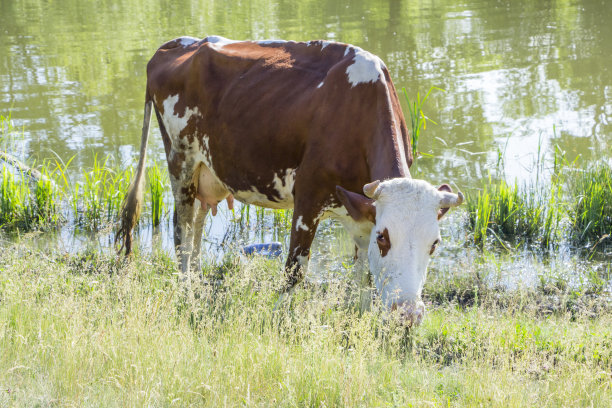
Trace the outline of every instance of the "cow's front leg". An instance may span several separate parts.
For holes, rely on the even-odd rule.
[[[295,285],[302,281],[307,270],[311,245],[315,235],[319,220],[319,208],[302,208],[296,205],[293,215],[290,240],[289,252],[285,268],[285,282],[282,288],[282,293],[287,293],[291,292]]]

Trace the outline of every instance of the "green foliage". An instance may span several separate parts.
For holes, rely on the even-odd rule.
[[[156,162],[148,168],[147,173],[148,187],[151,209],[151,221],[154,227],[160,224],[165,206],[164,201],[164,193],[169,185],[167,172],[158,166],[160,165]]]
[[[557,243],[558,239],[557,231],[559,227],[560,217],[559,209],[556,202],[560,186],[554,184],[550,190],[539,191],[534,187],[521,189],[517,184],[509,185],[504,181],[494,181],[489,177],[488,182],[476,196],[467,194],[468,225],[473,233],[474,244],[483,245],[490,234],[501,240],[508,240],[523,239],[533,242],[539,241],[545,247]]]
[[[255,258],[244,264],[233,258],[220,267],[230,270],[194,285],[194,297],[188,296],[177,283],[175,265],[165,257],[135,257],[130,264],[96,251],[62,257],[15,245],[0,255],[0,379],[7,406],[172,406],[281,406],[514,406],[610,406],[612,395],[609,384],[612,365],[612,324],[610,312],[603,309],[590,317],[562,308],[551,314],[541,312],[542,297],[519,291],[487,291],[482,279],[430,281],[427,292],[438,293],[421,327],[412,330],[401,326],[393,313],[378,307],[360,315],[345,301],[348,285],[341,283],[296,288],[290,303],[275,311],[278,283],[283,280],[280,262]],[[549,299],[566,298],[565,305],[571,308],[569,290],[551,289]],[[584,296],[573,298],[578,303]]]
[[[433,90],[444,91],[443,89],[433,86],[432,86],[421,100],[421,98],[418,92],[415,101],[411,102],[406,88],[402,88],[403,93],[406,101],[411,122],[411,141],[413,157],[416,159],[421,152],[418,151],[418,144],[421,134],[421,130],[425,130],[427,125],[428,120],[433,123],[437,124],[423,113],[423,107]]]
[[[570,197],[573,198],[570,213],[573,239],[579,244],[587,244],[596,245],[612,236],[612,169],[608,163],[599,163],[584,170],[576,172],[570,180]]]
[[[113,157],[107,156],[103,162],[99,161],[96,155],[91,169],[83,174],[83,181],[81,184],[83,211],[83,217],[79,220],[95,230],[99,228],[104,222],[108,223],[113,222],[119,213],[122,201],[126,193],[128,185],[126,174],[118,166],[109,164]],[[81,214],[75,214],[75,219]]]

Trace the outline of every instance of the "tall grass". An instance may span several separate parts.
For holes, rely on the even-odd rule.
[[[510,185],[503,180],[494,182],[490,176],[488,182],[476,196],[467,194],[468,227],[473,231],[474,244],[483,245],[489,236],[501,241],[522,239],[531,242],[537,242],[546,247],[557,243],[560,237],[557,233],[559,228],[560,218],[559,208],[556,202],[559,186],[554,184],[550,190],[526,186],[520,188],[517,183]]]
[[[97,229],[104,223],[110,223],[114,221],[119,213],[122,201],[126,193],[129,179],[126,175],[126,171],[119,168],[114,162],[112,156],[107,156],[103,161],[99,161],[96,154],[91,169],[83,174],[83,181],[81,185],[83,209],[83,217],[79,219],[92,228]],[[81,215],[75,213],[75,217]]]
[[[174,263],[166,257],[136,258],[128,264],[97,252],[63,257],[13,247],[0,254],[0,399],[7,406],[282,406],[342,407],[397,406],[602,406],[612,404],[610,384],[612,324],[610,313],[603,310],[591,318],[564,309],[543,315],[537,312],[540,299],[523,292],[494,293],[478,292],[478,300],[458,308],[453,294],[473,289],[472,282],[444,284],[429,290],[437,296],[420,328],[408,331],[397,325],[394,315],[377,309],[359,315],[345,300],[346,287],[340,283],[296,289],[290,306],[274,312],[277,284],[283,280],[280,262],[254,259],[244,264],[229,262],[219,284],[198,286],[198,299],[188,300],[179,294]]]
[[[569,193],[573,199],[570,212],[573,239],[579,244],[595,244],[610,237],[612,233],[612,169],[609,163],[601,162],[591,167],[574,173],[574,177],[571,178]]]
[[[0,184],[0,221],[2,225],[11,227],[20,224],[26,228],[31,227],[31,213],[29,195],[30,193],[28,183],[21,174],[14,175],[6,165],[2,169],[2,180]]]
[[[160,224],[165,206],[164,201],[164,194],[167,188],[169,182],[167,172],[159,166],[157,162],[153,162],[155,163],[147,169],[147,177],[149,196],[151,220],[154,227],[158,226]]]
[[[403,93],[408,107],[409,116],[411,121],[411,141],[413,157],[416,159],[418,156],[424,154],[418,151],[418,145],[421,133],[421,131],[426,129],[428,119],[432,123],[437,124],[434,121],[426,116],[423,111],[423,107],[433,90],[444,91],[443,89],[433,86],[432,86],[421,100],[420,92],[418,92],[416,97],[412,102],[410,99],[406,88],[402,88]]]

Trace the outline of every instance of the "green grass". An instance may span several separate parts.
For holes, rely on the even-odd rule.
[[[605,240],[609,243],[612,232],[612,169],[609,163],[599,163],[586,169],[574,173],[574,177],[571,178],[570,195],[573,199],[570,213],[571,219],[572,235],[576,243],[594,245]]]
[[[167,190],[167,187],[169,183],[168,179],[168,175],[165,168],[158,166],[160,165],[156,162],[147,169],[147,179],[149,196],[151,220],[154,227],[158,226],[160,224],[165,206],[164,199],[164,195]]]
[[[549,183],[537,182],[532,185],[520,187],[516,184],[510,185],[503,180],[494,180],[490,177],[485,185],[475,193],[467,194],[467,225],[472,234],[474,244],[482,246],[490,238],[507,246],[507,241],[538,243],[545,248],[557,246],[565,239],[571,244],[590,248],[591,252],[595,250],[605,250],[610,247],[612,232],[612,169],[608,163],[600,163],[581,169],[573,163],[560,165],[555,157],[555,166]]]
[[[525,240],[531,242],[538,242],[545,248],[558,243],[561,237],[559,233],[561,216],[560,207],[557,202],[559,185],[553,184],[546,189],[535,186],[520,188],[516,182],[512,185],[507,184],[504,180],[494,181],[489,176],[488,183],[476,194],[467,194],[468,228],[472,231],[474,243],[481,246],[485,243],[488,237],[493,237],[504,245],[506,241]]]
[[[537,299],[522,292],[478,291],[476,302],[458,304],[452,288],[469,291],[475,280],[442,284],[445,279],[432,279],[425,291],[438,297],[428,297],[428,314],[422,326],[409,332],[397,325],[393,316],[375,310],[361,315],[345,303],[347,283],[296,289],[291,308],[274,313],[275,290],[281,281],[281,264],[256,258],[245,265],[232,261],[226,264],[223,282],[198,288],[195,300],[187,301],[178,289],[174,262],[165,256],[136,257],[131,264],[119,263],[116,258],[95,252],[64,256],[34,252],[23,246],[14,246],[0,254],[0,403],[4,406],[369,406],[611,406],[612,319],[608,308],[591,315],[562,308],[551,314],[537,313]]]
[[[434,86],[432,86],[421,100],[420,92],[417,92],[416,98],[411,102],[406,88],[402,88],[403,93],[408,107],[408,111],[411,122],[411,141],[413,157],[416,158],[424,153],[418,151],[418,145],[421,133],[422,130],[426,130],[427,123],[428,119],[431,123],[437,124],[433,120],[427,117],[423,112],[423,108],[432,91],[436,90],[444,92],[444,90]]]

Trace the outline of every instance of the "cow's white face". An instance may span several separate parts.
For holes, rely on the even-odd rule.
[[[425,181],[405,178],[399,178],[380,182],[375,182],[364,186],[365,196],[352,193],[341,200],[353,218],[362,220],[365,218],[374,223],[369,239],[368,250],[369,265],[373,280],[383,304],[392,309],[397,309],[409,325],[421,323],[425,311],[421,296],[422,289],[425,281],[429,260],[440,240],[438,220],[450,207],[461,204],[463,197],[461,193],[453,194],[449,186],[444,185],[437,189]]]

